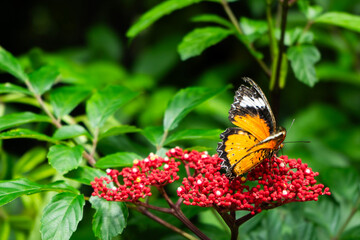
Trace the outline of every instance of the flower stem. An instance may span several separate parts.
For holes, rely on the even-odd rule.
[[[134,208],[146,216],[159,223],[175,232],[179,234],[187,239],[191,240],[195,240],[198,239],[189,234],[185,232],[171,224],[167,222],[155,215],[148,211],[145,207],[141,206],[137,206],[139,207]]]
[[[184,224],[196,235],[201,239],[204,240],[209,240],[209,238],[202,232],[185,216],[181,210],[181,209],[177,202],[175,205],[168,195],[163,187],[158,187],[159,192],[160,192],[167,202],[172,210],[174,210],[170,213],[177,218]]]

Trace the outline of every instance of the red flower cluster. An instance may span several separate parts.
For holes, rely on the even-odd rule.
[[[319,175],[300,160],[290,159],[286,156],[272,158],[271,161],[265,160],[244,177],[238,177],[230,181],[220,170],[221,159],[216,155],[210,156],[205,152],[189,151],[176,147],[166,153],[167,157],[163,158],[153,154],[142,160],[135,160],[132,168],[125,168],[120,172],[116,170],[108,170],[107,173],[111,178],[104,177],[96,178],[92,185],[94,189],[93,195],[112,201],[122,201],[135,202],[139,199],[151,195],[150,186],[162,187],[179,179],[177,174],[179,165],[183,163],[187,171],[188,176],[183,179],[182,184],[177,190],[177,195],[183,199],[183,204],[205,207],[215,207],[222,211],[239,210],[245,210],[253,213],[272,208],[291,202],[318,200],[318,195],[330,195],[329,189],[320,184],[316,184],[315,176]],[[123,178],[123,184],[119,183],[118,178],[120,174]],[[175,158],[181,160],[175,162]]]
[[[168,157],[163,158],[151,153],[148,157],[142,160],[134,160],[134,165],[130,168],[123,168],[121,172],[117,170],[108,169],[106,172],[112,178],[110,179],[106,177],[95,178],[91,184],[94,190],[92,195],[101,197],[109,201],[123,201],[132,202],[136,201],[140,198],[143,198],[147,196],[151,196],[150,186],[163,186],[174,181],[180,179],[177,175],[178,169],[180,162],[176,162],[173,158],[169,159]],[[120,174],[123,178],[123,184],[120,184],[118,178]]]
[[[314,177],[319,174],[314,172],[305,164],[301,163],[301,160],[288,159],[285,155],[279,158],[273,157],[270,161],[266,160],[260,164],[255,168],[246,177],[238,177],[231,181],[224,174],[219,172],[221,160],[216,155],[210,156],[206,153],[200,153],[195,151],[187,152],[177,148],[168,152],[168,157],[175,157],[182,160],[191,168],[195,170],[194,174],[183,179],[183,186],[179,187],[177,191],[178,195],[184,199],[184,204],[205,207],[210,207],[214,205],[224,211],[235,210],[246,210],[255,213],[255,211],[259,212],[264,209],[268,209],[291,202],[318,200],[318,196],[326,194],[330,195],[329,189],[325,188],[323,192],[324,185],[316,183]],[[252,188],[249,186],[257,184]]]

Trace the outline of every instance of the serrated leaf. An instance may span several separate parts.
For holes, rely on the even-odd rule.
[[[182,60],[185,60],[192,57],[200,55],[204,50],[218,43],[233,33],[231,30],[226,29],[219,27],[205,27],[203,28],[198,28],[189,33],[183,38],[181,43],[178,46],[178,51]]]
[[[128,102],[137,96],[138,94],[122,86],[117,86],[109,86],[104,89],[97,92],[87,101],[86,108],[86,112],[90,122],[91,126],[95,128],[100,127],[105,123],[106,119],[117,111],[120,107]]]
[[[0,93],[20,93],[30,95],[32,94],[26,89],[22,87],[15,85],[11,83],[3,83],[1,84],[0,85]]]
[[[104,199],[93,196],[89,199],[92,206],[96,211],[93,218],[93,231],[96,236],[101,239],[106,240],[110,240],[114,237],[122,233],[126,226],[127,225],[128,211],[126,204],[124,202],[108,201]]]
[[[23,195],[33,194],[39,192],[52,190],[56,191],[63,190],[61,191],[77,192],[77,190],[61,181],[56,182],[49,184],[40,184],[36,183],[24,178],[20,178],[20,179],[0,181],[0,206],[1,206]]]
[[[176,141],[194,139],[209,139],[218,140],[220,137],[221,132],[222,134],[222,130],[218,129],[187,129],[185,130],[179,131],[172,134],[166,139],[165,144],[168,144]]]
[[[28,78],[26,74],[22,68],[18,60],[9,52],[0,46],[0,70],[1,70],[5,71],[24,82],[28,80]]]
[[[133,165],[133,161],[136,159],[142,159],[142,157],[134,153],[130,152],[119,152],[117,153],[108,155],[100,159],[96,162],[95,166],[99,168],[105,168],[124,167],[128,167]]]
[[[41,115],[35,114],[31,112],[24,112],[20,113],[14,113],[5,115],[1,117],[0,118],[0,131],[26,123],[37,122],[51,122],[50,118],[44,115]]]
[[[316,23],[320,23],[338,26],[341,27],[358,32],[360,32],[360,16],[358,16],[343,12],[328,12],[323,14],[316,18],[314,22]]]
[[[48,65],[50,66],[44,66],[37,70],[29,74],[29,80],[34,90],[37,94],[41,95],[50,89],[53,84],[60,73],[57,67]]]
[[[204,15],[199,15],[192,18],[191,20],[195,22],[207,22],[216,23],[224,26],[230,29],[234,28],[233,27],[233,25],[227,20],[217,15],[213,14],[202,14]]]
[[[220,89],[211,89],[203,87],[191,87],[184,89],[180,90],[171,100],[168,105],[167,109],[166,109],[163,123],[165,131],[170,131],[177,127],[180,121],[193,109],[200,104],[209,99],[219,94],[229,87],[225,87]]]
[[[59,172],[63,174],[66,173],[71,170],[76,168],[80,165],[82,158],[82,154],[84,150],[82,146],[78,145],[74,147],[71,147],[63,145],[55,145],[51,147],[50,148],[47,156],[49,160],[49,163]]]
[[[240,22],[240,24],[241,28],[246,36],[246,37],[250,43],[253,42],[263,36],[268,30],[268,25],[266,21],[259,20],[255,20],[244,17],[241,17]]]
[[[79,125],[75,124],[73,125],[64,126],[56,130],[53,136],[54,139],[60,140],[69,139],[83,135],[85,135],[89,137],[89,134],[85,128]]]
[[[290,60],[292,68],[297,79],[307,85],[311,87],[315,85],[318,80],[316,76],[315,68],[314,64],[320,60],[320,53],[315,46],[309,45],[304,46],[300,45],[298,46],[294,46],[289,48],[287,52],[288,59]]]
[[[55,239],[63,240],[70,239],[71,235],[76,229],[78,224],[83,216],[83,207],[85,204],[84,196],[71,193],[59,193],[52,198],[49,204],[45,207],[41,221],[41,225],[40,229],[43,240],[51,239],[52,240],[57,240]]]
[[[146,127],[142,132],[142,133],[149,141],[149,142],[155,146],[158,146],[160,143],[162,139],[163,133],[164,135],[164,131],[163,127],[159,126],[149,126],[151,127]]]
[[[90,95],[91,91],[90,89],[85,88],[82,86],[66,86],[58,88],[57,88],[51,91],[50,94],[50,102],[53,108],[55,116],[58,117],[62,117],[68,114],[87,97]]]
[[[105,172],[99,169],[94,168],[86,166],[82,167],[78,167],[77,169],[71,171],[64,175],[65,177],[79,182],[83,184],[90,185],[91,182],[94,181],[94,178],[97,177],[99,178],[103,176],[104,177],[108,176],[107,175]]]
[[[8,139],[25,138],[36,139],[40,141],[45,141],[53,143],[58,143],[59,141],[44,134],[33,131],[29,129],[16,128],[18,129],[14,129],[4,132],[0,133],[0,139]]]
[[[99,134],[99,140],[107,137],[124,134],[127,133],[131,133],[143,131],[141,129],[134,127],[136,126],[126,125],[120,125],[122,126],[118,126],[111,128],[104,132]]]
[[[199,2],[203,0],[169,0],[161,3],[157,5],[142,15],[136,23],[131,26],[131,28],[127,31],[126,36],[130,38],[134,37],[147,28],[155,22],[162,17],[171,13],[176,10],[178,10],[191,5]]]

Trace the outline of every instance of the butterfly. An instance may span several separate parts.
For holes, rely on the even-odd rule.
[[[229,111],[229,120],[238,127],[227,128],[219,137],[223,140],[218,145],[217,151],[220,158],[223,159],[222,168],[226,170],[226,176],[230,179],[244,174],[248,172],[266,159],[271,159],[274,154],[283,147],[283,142],[286,136],[286,130],[282,127],[277,127],[274,115],[266,98],[260,87],[250,78],[244,78],[242,79],[251,86],[246,86],[242,84],[236,92],[234,97],[234,101]]]

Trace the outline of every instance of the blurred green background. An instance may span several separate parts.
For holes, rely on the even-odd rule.
[[[191,86],[201,86],[220,88],[230,83],[234,87],[197,107],[180,125],[178,129],[224,129],[229,126],[228,113],[235,89],[242,83],[241,77],[246,76],[256,80],[272,103],[268,79],[245,47],[235,37],[229,37],[215,46],[208,49],[200,56],[181,61],[176,48],[186,33],[204,24],[189,21],[194,16],[206,13],[214,13],[226,18],[224,11],[218,4],[207,2],[188,7],[164,17],[134,39],[128,39],[125,34],[132,24],[145,12],[160,2],[155,0],[143,1],[34,1],[7,1],[2,3],[0,16],[1,32],[0,45],[16,56],[20,56],[23,66],[30,68],[46,62],[59,66],[63,83],[79,84],[94,88],[100,88],[111,83],[123,85],[142,94],[115,115],[116,119],[124,124],[130,124],[142,129],[151,126],[161,126],[165,109],[169,100],[179,89]],[[330,187],[331,197],[321,197],[319,202],[294,204],[261,214],[239,229],[242,239],[289,239],[295,236],[299,239],[326,239],[330,236],[334,237],[341,231],[341,239],[357,239],[360,235],[360,211],[356,210],[359,205],[360,159],[360,33],[335,27],[312,26],[315,35],[314,42],[321,53],[321,60],[315,65],[319,82],[312,88],[298,81],[290,69],[285,88],[280,91],[277,122],[289,130],[292,120],[296,119],[288,134],[286,141],[311,141],[311,143],[286,144],[281,153],[293,158],[300,158],[316,171],[320,172],[319,181]],[[154,150],[141,134],[134,133],[126,135],[107,138],[99,142],[100,152],[104,155],[120,151],[132,151],[144,156]],[[162,227],[133,212],[129,216],[129,224],[122,239],[133,239],[146,236],[150,239],[180,239]],[[265,19],[266,1],[262,0],[234,1],[231,6],[236,16],[257,19]],[[1,142],[3,151],[14,163],[33,147],[46,147],[45,143],[27,139],[16,139]],[[324,11],[340,11],[360,15],[360,1],[317,0],[312,2],[323,7]],[[91,230],[92,209],[89,208],[72,239],[95,239]],[[4,206],[8,214],[24,214],[23,225],[17,221],[19,231],[28,232],[33,213],[23,213],[18,202]],[[198,215],[197,221],[205,226],[217,226],[207,230],[213,234],[213,239],[228,239],[217,236],[221,227],[211,213],[207,211]],[[206,147],[210,153],[216,153],[217,139],[177,142],[181,146],[189,148],[199,146]],[[3,100],[0,104],[1,112],[34,111],[34,106]],[[288,27],[306,24],[306,18],[293,6],[289,11]],[[260,42],[257,48],[265,53],[265,61],[268,60],[268,47]],[[1,74],[0,83],[15,81],[10,75]],[[11,172],[1,171],[1,179],[11,179]],[[75,109],[76,116],[84,113],[84,105]],[[89,195],[92,189],[84,189]]]

